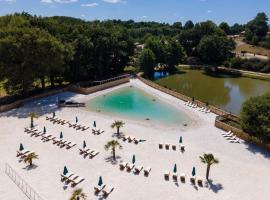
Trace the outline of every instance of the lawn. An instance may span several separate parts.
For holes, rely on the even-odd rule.
[[[238,45],[237,46],[235,51],[238,53],[241,53],[241,51],[245,51],[250,53],[254,53],[260,55],[266,56],[270,56],[270,50],[268,49],[257,46],[252,46],[254,45],[247,44],[243,42],[242,41],[243,38],[239,38],[235,39],[236,43],[240,44]]]

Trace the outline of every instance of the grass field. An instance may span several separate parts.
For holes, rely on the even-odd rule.
[[[238,45],[236,46],[236,50],[234,50],[238,53],[241,53],[241,51],[245,51],[250,53],[254,53],[260,55],[266,56],[270,56],[270,50],[268,49],[257,46],[252,46],[254,45],[247,44],[242,41],[243,37],[242,39],[241,37],[236,39],[235,40]]]

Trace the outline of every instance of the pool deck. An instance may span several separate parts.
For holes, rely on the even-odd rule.
[[[136,199],[174,200],[178,199],[193,200],[197,199],[204,200],[215,199],[222,200],[235,199],[252,200],[256,199],[269,200],[270,164],[270,154],[248,144],[243,143],[239,144],[230,143],[220,134],[224,132],[216,128],[214,122],[216,115],[212,114],[205,114],[184,105],[182,101],[154,89],[136,79],[126,84],[85,96],[71,93],[64,93],[31,102],[23,107],[0,114],[0,150],[1,154],[0,165],[0,199],[17,200],[26,199],[17,187],[4,173],[4,163],[8,163],[46,200],[68,200],[74,188],[64,186],[60,179],[60,175],[63,170],[63,166],[67,166],[69,170],[86,179],[75,188],[83,188],[89,199],[104,199],[100,196],[95,196],[93,189],[98,184],[98,177],[102,176],[104,184],[115,188],[108,198],[113,200]],[[123,133],[147,141],[137,145],[119,140],[124,149],[117,150],[116,154],[118,158],[116,163],[111,162],[110,151],[105,151],[104,144],[108,141],[116,138],[110,126],[115,119],[97,112],[90,112],[80,108],[63,108],[59,109],[53,104],[57,98],[63,97],[81,101],[86,101],[98,95],[102,95],[117,88],[124,87],[130,85],[138,87],[167,102],[189,115],[193,122],[186,127],[167,127],[160,124],[152,124],[144,121],[124,120],[127,124],[121,129]],[[205,177],[206,166],[200,162],[199,156],[205,153],[213,153],[220,161],[219,165],[212,166],[210,173],[210,182],[201,187],[197,185],[192,185],[188,178],[186,183],[174,182],[171,177],[169,181],[164,181],[164,171],[168,169],[172,174],[174,164],[177,163],[178,174],[183,173],[190,177],[193,165],[195,166],[197,176]],[[40,116],[35,122],[37,129],[42,130],[45,125],[48,133],[57,136],[62,131],[66,140],[73,141],[79,145],[69,150],[59,148],[51,142],[43,143],[39,138],[31,137],[22,130],[30,124],[27,116],[30,111],[38,112]],[[51,116],[52,111],[56,111],[56,116],[74,122],[77,115],[80,124],[90,126],[95,119],[98,127],[106,131],[98,136],[91,134],[91,130],[78,131],[65,125],[53,124],[45,119],[45,116]],[[39,159],[34,161],[36,168],[29,170],[25,169],[26,165],[18,160],[15,155],[20,143],[27,149],[34,151],[39,155]],[[149,177],[144,177],[142,172],[138,175],[119,170],[119,161],[131,162],[132,154],[136,155],[136,164],[152,168]],[[183,136],[183,143],[186,148],[185,152],[158,149],[158,143],[178,144],[179,136]],[[101,152],[92,159],[82,157],[77,149],[81,147],[85,139],[88,147]]]

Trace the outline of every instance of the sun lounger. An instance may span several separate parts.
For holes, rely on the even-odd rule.
[[[173,173],[172,176],[173,180],[176,181],[178,180],[178,174],[177,173]]]
[[[133,139],[135,140],[133,140],[135,144],[138,144],[139,142],[139,140],[135,138]]]
[[[94,192],[96,196],[97,195],[107,186],[105,185],[104,185],[100,188],[99,186],[95,186],[94,188]]]
[[[169,180],[170,172],[169,171],[165,171],[164,174],[164,176],[165,180]]]
[[[29,150],[24,150],[20,151],[17,151],[17,153],[16,157],[19,157],[24,155],[30,152]]]
[[[129,164],[129,162],[126,166],[126,168],[128,172],[132,170],[133,169],[135,165],[133,164]]]
[[[238,137],[237,139],[230,141],[232,143],[240,143],[241,141]]]
[[[58,144],[62,142],[64,140],[59,138],[58,139],[54,139],[53,142],[53,144]]]
[[[191,176],[190,179],[191,183],[194,183],[195,185],[196,177],[195,176]]]
[[[82,177],[80,177],[79,176],[75,179],[71,180],[71,186],[74,187],[86,179]]]
[[[165,146],[165,147],[168,151],[170,147],[170,144],[166,143]]]
[[[91,127],[83,126],[82,129],[82,131],[84,131],[90,128]]]
[[[65,143],[66,149],[69,149],[77,145],[78,144],[71,142],[68,142],[66,145]]]
[[[197,177],[197,181],[198,185],[203,186],[203,181],[201,177]]]
[[[221,135],[226,136],[224,135],[228,135],[232,133],[232,131],[227,131],[229,132],[221,133]]]
[[[180,148],[183,153],[185,150],[185,146],[183,145],[182,144]]]
[[[91,150],[88,148],[79,148],[79,152],[81,155]]]
[[[135,167],[134,171],[135,169],[135,173],[139,174],[142,170],[144,168],[142,166],[139,166]]]
[[[57,139],[55,138],[57,137],[49,136],[51,137],[44,138],[43,141],[46,142],[53,140]]]
[[[144,169],[144,174],[145,176],[149,176],[151,169],[150,167],[146,167],[148,168]]]
[[[106,187],[106,188],[102,190],[103,196],[105,198],[115,189],[112,187]]]
[[[129,144],[130,143],[136,138],[132,137],[129,137],[128,140]]]
[[[172,145],[172,150],[176,151],[174,150],[176,150],[176,145]]]
[[[159,149],[162,149],[163,148],[163,144],[161,143],[159,143]]]
[[[100,153],[96,151],[92,151],[89,155],[91,155],[88,157],[92,158],[98,155]]]
[[[60,174],[61,178],[61,180],[62,182],[72,178],[72,176],[76,175],[72,172],[68,172],[66,175],[62,174]]]
[[[231,133],[227,135],[224,135],[225,139],[227,137],[231,137],[235,135],[232,133]]]
[[[128,163],[126,162],[122,162],[119,164],[120,170],[122,170],[126,167]]]
[[[185,182],[186,176],[186,174],[182,173],[181,172],[180,177],[181,182]]]
[[[125,141],[129,139],[127,138],[131,137],[126,135],[123,137],[123,141]]]

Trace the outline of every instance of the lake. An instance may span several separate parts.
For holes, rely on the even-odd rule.
[[[238,115],[240,113],[241,107],[244,101],[252,97],[264,94],[270,91],[270,81],[266,81],[244,77],[233,77],[228,75],[224,75],[220,77],[213,76],[205,74],[203,71],[197,70],[185,70],[173,75],[157,73],[155,75],[155,82],[162,86],[166,86],[176,91],[204,102],[208,102],[213,105],[222,109],[233,113]]]

